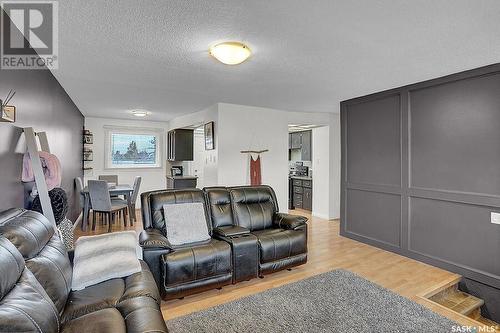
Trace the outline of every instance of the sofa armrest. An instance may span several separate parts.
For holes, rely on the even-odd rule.
[[[230,226],[226,226],[214,228],[213,231],[214,235],[225,237],[229,237],[241,235],[250,233],[250,230],[246,228],[238,226],[234,226],[232,225]]]
[[[139,236],[139,244],[143,251],[143,259],[147,264],[154,278],[158,288],[161,292],[164,283],[163,270],[161,263],[161,256],[169,253],[173,251],[172,247],[167,238],[157,229],[150,228],[142,231]]]
[[[283,213],[276,213],[274,217],[273,224],[278,227],[281,228],[290,230],[294,230],[302,228],[307,225],[308,218],[304,217],[305,216],[294,215]]]
[[[139,244],[144,250],[149,249],[161,249],[172,250],[172,246],[168,240],[159,230],[155,229],[146,229],[141,232],[139,236]]]

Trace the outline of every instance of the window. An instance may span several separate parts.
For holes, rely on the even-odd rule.
[[[161,132],[150,130],[116,129],[108,129],[107,134],[107,143],[106,147],[107,159],[107,168],[154,168],[161,167]]]

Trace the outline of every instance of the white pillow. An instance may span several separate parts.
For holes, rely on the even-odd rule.
[[[137,239],[137,235],[135,231],[126,231],[124,232],[116,232],[93,236],[86,236],[78,238],[75,245],[74,265],[73,269],[72,290],[80,290],[92,285],[111,279],[125,277],[141,271],[141,266],[137,256],[136,248],[138,243]]]
[[[163,206],[167,239],[173,245],[179,245],[192,243],[196,242],[205,241],[211,238],[209,234],[204,207],[203,203],[180,203],[178,204],[167,204]]]

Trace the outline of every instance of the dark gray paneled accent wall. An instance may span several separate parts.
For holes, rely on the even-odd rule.
[[[74,221],[78,215],[74,191],[74,177],[83,176],[82,165],[82,131],[84,124],[84,118],[69,96],[48,70],[0,70],[0,98],[6,95],[10,88],[17,92],[11,103],[17,107],[16,123],[0,123],[0,210],[12,207],[24,207],[24,188],[21,182],[22,156],[23,145],[16,147],[21,136],[23,127],[32,127],[37,131],[46,131],[52,153],[56,154],[61,162],[63,171],[62,187],[67,191],[70,203],[70,210],[67,216]]]
[[[490,212],[500,212],[500,63],[477,69],[341,102],[342,161],[341,235],[345,236],[456,272],[471,279],[500,289],[500,225],[490,223]]]

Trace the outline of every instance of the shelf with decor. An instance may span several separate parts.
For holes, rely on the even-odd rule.
[[[84,129],[83,134],[83,154],[82,158],[83,162],[83,171],[92,171],[93,167],[91,162],[93,162],[93,151],[92,147],[93,143],[93,134],[88,130]]]

